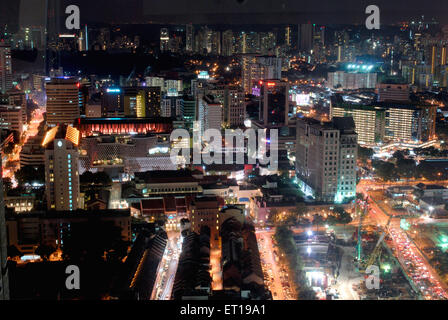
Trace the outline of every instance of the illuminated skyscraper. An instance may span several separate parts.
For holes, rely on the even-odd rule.
[[[80,107],[82,104],[82,99],[79,89],[80,85],[77,79],[68,77],[63,77],[61,78],[53,78],[48,82],[46,83],[47,103],[46,111],[47,117],[47,124],[50,126],[55,126],[58,124],[62,124],[71,125],[80,115]]]
[[[0,42],[0,93],[4,93],[12,88],[12,69],[11,52],[11,48],[10,46],[5,44],[5,43]]]
[[[296,168],[297,177],[299,181],[299,185],[301,189],[305,194],[314,196],[316,200],[331,203],[337,203],[356,197],[356,183],[357,135],[355,132],[355,124],[352,118],[348,117],[339,117],[330,122],[323,123],[311,118],[306,118],[297,120]]]
[[[168,51],[169,45],[169,39],[170,41],[169,34],[169,30],[166,28],[161,28],[160,31],[160,51],[163,52]]]
[[[277,80],[261,80],[260,97],[259,119],[265,126],[287,126],[289,121],[289,83]]]
[[[186,48],[185,46],[186,52],[191,52],[193,51],[194,43],[194,29],[192,24],[191,23],[186,25]]]
[[[78,165],[79,153],[78,148],[80,137],[80,132],[76,129],[72,127],[61,127],[57,126],[47,131],[42,144],[45,148],[45,174],[47,206],[49,210],[66,211],[72,211],[78,209],[79,205],[79,178]]]
[[[229,56],[233,55],[234,50],[233,46],[233,42],[234,38],[233,39],[233,34],[232,30],[227,30],[222,33],[222,55],[225,56]]]
[[[299,34],[298,32],[299,38],[298,42],[299,46],[299,50],[308,52],[312,49],[313,45],[313,25],[311,24],[302,24],[300,25],[299,26]]]

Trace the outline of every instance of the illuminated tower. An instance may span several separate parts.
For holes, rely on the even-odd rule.
[[[12,88],[12,72],[11,51],[11,47],[2,42],[0,42],[0,93],[4,93]]]
[[[82,100],[79,89],[79,82],[74,78],[65,77],[61,78],[52,78],[50,82],[46,83],[47,103],[46,112],[47,110],[47,124],[50,126],[54,126],[58,124],[64,124],[68,125],[73,124],[74,120],[80,117],[80,105],[82,104]]]
[[[72,127],[61,127],[57,126],[47,131],[42,144],[45,148],[45,177],[47,206],[49,210],[66,211],[72,211],[78,209],[79,203],[79,180],[78,165],[79,153],[78,148],[80,137],[80,132],[76,129]]]
[[[166,28],[161,28],[160,31],[160,51],[163,52],[168,51],[169,39],[170,41],[169,34],[169,30]]]

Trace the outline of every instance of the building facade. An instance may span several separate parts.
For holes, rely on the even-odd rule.
[[[70,125],[80,116],[80,106],[82,103],[79,88],[80,85],[77,79],[65,77],[63,78],[53,78],[48,82],[46,83],[47,103],[46,107],[47,123],[50,126],[55,126],[59,124]]]
[[[309,196],[313,196],[316,200],[331,203],[337,203],[355,197],[356,193],[356,170],[357,148],[357,135],[355,132],[355,124],[352,118],[333,118],[332,122],[321,123],[313,119],[303,119],[297,120],[296,168],[296,172],[300,187],[305,194]]]

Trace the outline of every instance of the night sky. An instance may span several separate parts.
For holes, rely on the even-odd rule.
[[[165,23],[206,23],[210,24],[225,23],[242,23],[291,24],[312,22],[322,24],[333,24],[364,23],[366,17],[365,8],[370,4],[377,4],[381,10],[381,18],[383,23],[389,24],[419,16],[423,14],[428,18],[434,17],[444,24],[448,24],[448,0],[442,0],[313,0],[125,0],[60,0],[61,6],[61,13],[64,14],[64,7],[70,4],[76,4],[80,6],[82,23],[140,23],[144,22]],[[40,24],[44,17],[44,0],[0,0],[0,23],[13,20],[17,20],[20,25],[33,24]]]

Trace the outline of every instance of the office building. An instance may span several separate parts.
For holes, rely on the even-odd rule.
[[[296,172],[301,190],[308,196],[313,196],[316,200],[331,203],[338,203],[355,197],[356,193],[356,171],[357,149],[357,135],[355,131],[355,124],[352,118],[348,117],[336,117],[330,122],[322,122],[309,118],[301,119],[297,120],[296,167]]]
[[[339,70],[341,71],[328,72],[327,80],[327,84],[329,88],[336,89],[354,90],[361,89],[372,89],[376,88],[377,80],[377,72],[360,71],[362,72]]]
[[[376,85],[376,89],[378,97],[378,102],[393,101],[398,101],[405,102],[409,101],[410,89],[408,84],[381,83]]]
[[[42,143],[44,136],[39,134],[33,137],[30,137],[21,149],[19,159],[21,168],[25,166],[32,166],[34,167],[46,164],[45,163],[45,149],[42,145]]]
[[[0,129],[12,130],[17,131],[21,135],[23,132],[23,127],[26,123],[26,115],[24,111],[21,106],[4,106],[0,105]]]
[[[233,31],[231,30],[227,30],[222,33],[222,55],[225,56],[229,56],[233,55],[234,51],[234,43]]]
[[[107,88],[101,91],[101,101],[102,117],[117,117],[124,116],[124,107],[122,93],[122,88]]]
[[[57,126],[46,132],[42,145],[46,148],[45,153],[45,173],[46,195],[47,205],[49,210],[66,211],[73,211],[78,209],[80,200],[78,163],[79,157],[78,147],[80,140],[80,132],[75,128],[69,126],[65,127]]]
[[[265,127],[272,126],[279,126],[277,127],[287,126],[289,121],[289,84],[290,83],[278,80],[260,80],[260,86],[259,121],[262,122]]]
[[[161,114],[161,91],[160,87],[122,87],[123,95],[123,103],[124,115],[128,117],[135,117],[139,118],[152,117],[159,117]]]
[[[192,24],[191,23],[186,25],[186,40],[185,44],[186,44],[185,48],[186,52],[190,53],[193,51],[194,43],[194,28]]]
[[[201,134],[206,130],[210,129],[214,129],[221,130],[222,124],[223,112],[223,108],[222,104],[217,101],[213,96],[207,95],[199,99],[198,112],[198,119],[200,126]]]
[[[59,124],[70,125],[80,116],[80,107],[82,104],[82,98],[79,89],[80,85],[77,79],[66,77],[61,78],[53,78],[48,82],[46,84],[47,104],[46,108],[47,122],[48,126],[55,126]]]
[[[246,94],[252,93],[252,89],[255,85],[255,84],[261,80],[268,79],[281,79],[282,63],[282,59],[274,56],[265,56],[247,55],[243,55],[241,58],[242,80],[243,88]]]
[[[170,39],[169,34],[169,30],[166,28],[161,28],[160,31],[160,50],[161,52],[165,52],[168,51],[169,47],[169,41]]]
[[[245,115],[245,96],[244,92],[241,88],[236,86],[220,85],[210,86],[206,89],[207,93],[211,94],[214,98],[222,104],[223,108],[223,122],[226,126],[231,127],[236,127],[244,125]]]
[[[298,42],[299,46],[299,50],[303,51],[308,52],[313,48],[313,25],[310,23],[306,24],[300,24],[298,27],[298,35],[299,37]]]
[[[346,102],[340,95],[332,96],[330,108],[330,118],[337,117],[346,117],[350,116],[354,119],[359,143],[373,146],[380,143],[393,142],[408,142],[423,143],[435,139],[435,126],[437,107],[434,105],[426,105],[418,103],[391,101],[375,102],[365,105]]]
[[[11,51],[11,47],[3,42],[0,42],[0,93],[4,93],[12,88],[12,64]]]
[[[184,103],[184,113],[183,118],[185,122],[186,128],[191,129],[193,128],[193,122],[197,120],[197,108],[196,99],[193,98],[195,97],[189,96],[185,96],[183,97]]]
[[[161,102],[161,116],[164,117],[183,117],[184,111],[184,101],[182,97],[180,96],[164,96]]]

